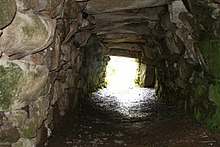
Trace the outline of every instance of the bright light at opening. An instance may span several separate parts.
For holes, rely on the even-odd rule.
[[[138,63],[132,58],[121,57],[111,56],[111,60],[108,62],[106,79],[108,86],[107,84],[107,88],[117,90],[126,89],[135,87],[135,80],[137,77]]]

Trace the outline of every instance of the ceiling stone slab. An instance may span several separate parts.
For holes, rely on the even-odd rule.
[[[142,54],[142,52],[132,51],[120,49],[110,49],[109,53],[108,54],[108,55],[113,56],[119,56],[133,58],[141,58]]]
[[[107,35],[103,35],[99,36],[99,37],[102,41],[107,43],[108,42],[116,42],[121,43],[119,42],[133,43],[137,43],[137,42],[141,43],[145,43],[146,41],[146,36],[144,35],[128,34],[105,34]]]
[[[110,49],[122,49],[132,51],[142,51],[143,47],[143,44],[133,43],[107,43],[106,46]]]
[[[174,0],[91,0],[87,2],[89,3],[88,4],[86,8],[86,11],[91,14],[98,14],[108,12],[122,11],[123,10],[136,9],[148,7],[153,7],[162,6],[168,4]]]
[[[106,34],[120,33],[123,34],[147,34],[145,33],[152,31],[150,30],[151,28],[147,25],[150,23],[146,22],[142,22],[144,23],[133,23],[129,24],[125,23],[118,23],[100,24],[96,25],[95,30],[94,28],[93,32],[99,34],[97,35]]]
[[[135,10],[124,11],[108,13],[101,14],[97,14],[93,15],[97,21],[107,21],[111,22],[118,21],[123,21],[137,19],[143,19],[152,21],[156,21],[159,20],[159,14],[164,10],[164,6],[160,6],[162,7],[145,8],[139,10],[135,9]],[[107,18],[109,19],[106,19]]]
[[[147,22],[143,23],[140,23],[130,24],[119,27],[116,29],[95,28],[93,31],[95,33],[97,33],[97,35],[110,34],[119,34],[117,33],[124,34],[129,34],[146,35],[150,34],[151,30],[151,28],[149,27]]]
[[[116,23],[110,22],[96,22],[96,25],[94,30],[92,31],[97,31],[95,32],[100,31],[110,30],[117,29],[117,28],[133,23],[131,22],[116,22],[118,23],[114,22]]]

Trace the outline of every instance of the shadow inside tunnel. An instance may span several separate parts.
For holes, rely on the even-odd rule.
[[[117,147],[126,146],[130,147],[159,146],[174,146],[178,145],[183,146],[206,146],[210,144],[219,145],[219,138],[215,135],[186,115],[172,106],[159,102],[155,96],[154,89],[138,88],[130,88],[132,89],[114,91],[107,89],[103,89],[96,92],[92,93],[91,97],[87,98],[83,103],[81,108],[78,113],[70,113],[66,115],[56,128],[52,136],[49,141],[48,147],[79,147],[84,146]],[[206,137],[205,139],[209,141],[204,141],[204,133]]]

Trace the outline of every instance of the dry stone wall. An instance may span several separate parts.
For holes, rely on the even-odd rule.
[[[32,0],[2,0],[0,6],[0,94],[0,146],[9,147],[7,146],[18,147],[28,147],[44,145],[51,134],[55,125],[67,112],[76,107],[78,102],[86,96],[90,92],[104,85],[105,68],[109,59],[106,55],[105,47],[99,42],[95,36],[90,33],[90,29],[94,27],[95,21],[93,17],[84,12],[85,2],[77,2],[74,0],[48,0],[44,1]]]
[[[39,146],[45,144],[55,125],[67,112],[76,107],[78,102],[84,98],[90,92],[104,86],[105,69],[109,58],[106,54],[127,56],[138,58],[141,54],[141,61],[152,72],[144,81],[150,85],[154,82],[154,73],[156,77],[156,91],[159,98],[168,103],[174,104],[195,117],[198,121],[206,123],[215,130],[220,130],[220,65],[219,18],[220,12],[218,0],[164,0],[160,2],[150,1],[143,2],[136,0],[134,6],[129,6],[134,1],[124,2],[119,8],[116,1],[105,1],[95,0],[87,2],[86,0],[1,0],[0,9],[0,146],[24,147]],[[105,13],[107,8],[103,6],[110,6],[109,13]],[[98,33],[99,39],[93,34]],[[105,43],[104,46],[99,40]],[[87,13],[95,14],[93,16]]]
[[[211,128],[220,131],[220,115],[219,111],[220,101],[219,71],[220,67],[219,57],[220,53],[219,44],[219,5],[218,1],[206,0],[202,1],[198,0],[183,0],[185,7],[182,2],[177,0],[170,3],[167,9],[160,19],[160,24],[154,28],[155,33],[148,37],[148,44],[149,48],[144,49],[145,60],[155,67],[157,80],[156,85],[157,94],[160,99],[164,101],[175,105],[189,114],[193,116],[199,121],[206,124]],[[158,33],[158,30],[163,30],[163,33]]]

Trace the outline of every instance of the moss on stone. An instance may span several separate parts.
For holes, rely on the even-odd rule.
[[[34,27],[32,26],[24,26],[26,27],[22,27],[22,30],[24,33],[25,34],[29,37],[35,36],[34,35],[35,31],[36,31]]]
[[[216,84],[218,85],[214,85],[210,86],[210,96],[213,100],[217,106],[217,109],[214,115],[213,116],[208,122],[211,127],[211,128],[216,129],[220,131],[220,85]]]
[[[2,3],[1,1],[0,10],[0,23],[3,23],[4,21],[3,22],[4,18],[4,17],[8,16],[6,14],[8,13],[5,12],[5,8],[7,8],[7,2],[3,1]]]
[[[201,122],[203,119],[202,120],[202,115],[200,111],[200,109],[198,109],[195,114],[196,121],[197,120]]]
[[[205,70],[207,79],[209,79],[209,92],[206,92],[210,94],[207,97],[213,101],[216,107],[213,113],[206,119],[209,126],[214,129],[220,131],[220,85],[219,81],[220,77],[220,57],[219,59],[220,51],[220,39],[214,39],[216,40],[212,40],[204,42],[198,42],[197,46],[200,50],[202,53],[208,68],[207,69],[203,69]],[[199,90],[202,91],[202,90],[203,89]]]
[[[22,131],[22,137],[25,138],[29,139],[34,137],[34,135],[36,132],[36,128],[37,122],[34,122],[32,121],[28,123]]]
[[[15,13],[15,2],[11,0],[1,0],[0,9],[0,29],[10,23],[10,22],[13,18]]]
[[[206,62],[207,63],[209,68],[208,70],[209,74],[214,76],[215,79],[214,80],[220,79],[220,57],[219,59],[220,51],[220,39],[215,39],[217,40],[213,40],[206,42],[199,42],[197,45],[200,50],[205,58]],[[214,77],[209,77],[212,78]]]
[[[43,24],[41,19],[37,16],[36,15],[32,15],[33,24],[31,25],[27,25],[23,27],[22,28],[23,33],[27,35],[29,37],[33,37],[35,33],[40,33],[37,31],[42,30],[41,32],[44,34],[47,32],[45,25]]]
[[[8,65],[6,66],[0,65],[0,107],[1,107],[0,109],[8,109],[11,103],[11,99],[12,99],[16,91],[16,90],[19,80],[23,73],[22,74],[22,69],[17,65],[13,63],[7,63]]]

